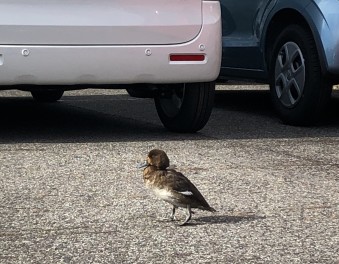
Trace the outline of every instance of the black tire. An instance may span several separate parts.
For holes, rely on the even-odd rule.
[[[198,83],[178,84],[163,86],[158,96],[154,98],[157,111],[160,119],[165,127],[169,130],[174,132],[189,133],[195,132],[203,128],[209,119],[213,107],[215,90],[215,83],[211,82],[207,83]]]
[[[326,78],[322,75],[318,52],[312,35],[310,31],[299,25],[292,24],[285,28],[277,38],[273,46],[272,58],[269,66],[270,82],[270,92],[273,105],[276,111],[284,123],[292,125],[311,125],[319,120],[327,105],[331,96],[332,87]]]
[[[63,95],[64,91],[62,90],[51,90],[45,89],[47,90],[37,90],[31,91],[31,94],[35,101],[36,100],[37,102],[46,103],[52,103],[58,101]]]

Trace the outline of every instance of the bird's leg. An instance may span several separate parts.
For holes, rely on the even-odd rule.
[[[185,225],[191,218],[191,214],[192,214],[191,210],[191,206],[189,205],[188,204],[186,208],[187,210],[187,215],[185,221],[181,224],[179,225],[181,226]]]
[[[172,221],[176,220],[175,214],[176,206],[173,205],[172,212],[170,216],[170,218]]]

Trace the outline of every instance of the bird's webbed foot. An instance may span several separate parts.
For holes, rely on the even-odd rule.
[[[183,223],[180,224],[180,226],[182,226],[186,225],[191,218],[192,213],[191,208],[190,204],[189,206],[188,204],[186,208],[187,210],[187,214],[186,218]]]

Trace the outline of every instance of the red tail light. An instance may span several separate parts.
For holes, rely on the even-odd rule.
[[[203,54],[170,54],[170,61],[204,61],[205,59],[205,55]]]

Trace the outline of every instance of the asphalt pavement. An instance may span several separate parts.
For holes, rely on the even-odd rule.
[[[232,263],[339,263],[339,93],[335,90],[327,117],[316,127],[294,127],[283,125],[272,110],[267,87],[229,85],[218,88],[213,113],[206,127],[196,134],[177,134],[166,131],[158,119],[152,99],[130,98],[124,90],[86,90],[66,92],[61,101],[55,104],[36,104],[27,93],[14,91],[0,91],[0,263]],[[188,226],[179,226],[177,222],[168,220],[172,207],[156,198],[143,186],[142,171],[136,168],[136,164],[144,160],[148,152],[155,147],[166,151],[172,164],[195,184],[217,213],[196,210]],[[178,218],[184,220],[184,210],[178,210]]]

